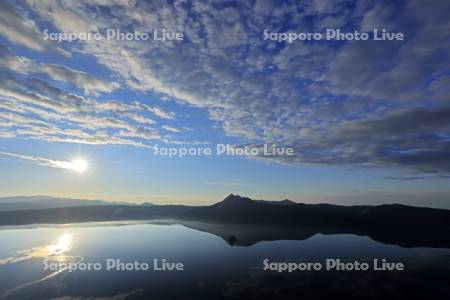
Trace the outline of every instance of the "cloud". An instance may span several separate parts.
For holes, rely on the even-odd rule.
[[[163,119],[174,119],[176,115],[174,112],[168,112],[164,110],[159,107],[155,106],[151,106],[147,104],[136,102],[138,101],[134,101],[132,105],[136,108],[139,109],[146,110],[153,113],[156,116]]]
[[[148,148],[152,146],[135,139],[151,141],[156,140],[160,140],[167,143],[176,141],[164,139],[159,135],[158,130],[147,126],[147,124],[153,124],[153,122],[140,115],[140,122],[146,122],[145,126],[141,126],[128,121],[124,119],[120,119],[113,117],[99,116],[94,113],[83,113],[82,106],[78,112],[66,107],[61,109],[48,110],[44,107],[30,105],[29,102],[24,102],[25,106],[20,104],[21,98],[14,98],[8,97],[3,100],[2,106],[21,113],[7,112],[0,112],[0,128],[7,128],[8,132],[1,131],[1,137],[7,138],[19,136],[31,139],[37,139],[52,142],[81,143],[81,144],[102,145],[112,144]]]
[[[428,175],[426,176],[387,176],[383,177],[384,179],[389,180],[410,181],[415,180],[431,179],[435,179],[450,178],[450,175]]]
[[[65,169],[74,169],[73,163],[69,161],[65,161],[55,160],[47,158],[42,157],[32,156],[25,155],[9,152],[0,151],[0,155],[16,158],[22,160],[29,161],[36,164],[43,166],[54,168]]]
[[[13,133],[6,131],[0,131],[0,137],[3,138],[13,138],[17,136]]]
[[[355,122],[345,122],[332,128],[327,129],[304,136],[301,143],[291,145],[295,150],[296,155],[289,157],[284,157],[280,160],[290,163],[313,163],[329,165],[340,165],[374,167],[396,168],[414,173],[430,174],[425,177],[446,177],[450,172],[450,164],[447,157],[450,152],[450,141],[448,132],[450,128],[450,107],[432,109],[424,108],[416,108],[392,113],[382,118]]]
[[[193,132],[195,130],[191,128],[186,126],[182,126],[182,128],[181,129],[185,131],[189,131]]]
[[[156,107],[152,107],[146,106],[147,109],[152,112],[157,116],[164,119],[174,119],[175,115],[173,112],[167,112],[163,110],[160,108]]]
[[[77,87],[83,90],[85,94],[88,94],[101,92],[108,93],[113,91],[120,86],[114,82],[106,82],[100,79],[91,76],[84,72],[72,69],[62,65],[38,63],[28,58],[10,55],[0,55],[0,68],[5,68],[18,73],[30,75],[35,74],[43,74],[48,75],[51,79],[68,83],[73,84]]]
[[[147,148],[152,146],[145,142],[158,140],[166,143],[175,142],[187,142],[172,140],[167,137],[161,137],[157,129],[153,127],[157,122],[147,115],[151,114],[161,119],[175,118],[175,114],[157,107],[135,101],[126,102],[115,100],[99,100],[90,96],[96,96],[97,91],[107,93],[112,91],[117,87],[116,83],[111,84],[99,79],[94,78],[86,73],[60,65],[48,64],[42,64],[24,57],[15,56],[9,49],[3,47],[0,56],[0,68],[2,72],[0,86],[0,129],[2,138],[20,137],[28,139],[36,139],[54,142],[79,143],[95,145],[113,144]],[[52,80],[74,83],[87,94],[95,93],[92,95],[79,95],[69,91],[62,90]],[[36,76],[44,74],[49,77]]]
[[[445,118],[449,103],[448,66],[450,62],[449,18],[450,3],[443,1],[387,1],[381,3],[370,0],[360,1],[240,1],[232,5],[224,1],[181,2],[163,1],[131,1],[124,3],[77,1],[44,2],[30,0],[24,9],[32,11],[42,22],[51,22],[59,31],[100,30],[113,27],[126,31],[147,31],[164,28],[169,31],[182,32],[186,38],[182,41],[90,41],[77,43],[77,53],[91,57],[110,70],[121,86],[139,92],[150,92],[181,107],[190,106],[206,110],[210,121],[221,126],[225,135],[250,144],[272,143],[296,148],[295,157],[278,159],[283,163],[392,168],[421,173],[447,174],[450,169],[444,158],[449,155],[448,138],[450,134]],[[156,137],[152,124],[132,115],[150,112],[159,119],[174,119],[176,115],[146,104],[120,104],[114,101],[103,102],[67,93],[62,94],[38,81],[20,84],[9,78],[4,79],[9,83],[1,89],[2,96],[27,105],[38,105],[48,110],[69,111],[73,122],[79,124],[87,120],[84,130],[109,130],[108,135],[134,141]],[[330,24],[344,31],[365,30],[378,26],[407,34],[404,41],[297,42],[288,44],[262,40],[262,31],[267,28],[272,31],[289,30],[298,32],[319,31]],[[89,109],[101,110],[105,115],[101,118]],[[63,99],[63,106],[51,99]],[[113,112],[128,112],[119,117]]]
[[[44,39],[37,26],[33,21],[26,18],[14,8],[14,6],[5,1],[0,2],[0,34],[9,40],[14,43],[20,44],[34,50],[40,51],[50,50],[70,58],[70,53],[58,47],[49,41]]]
[[[180,130],[180,129],[175,128],[167,125],[163,125],[162,128],[168,131],[176,133],[181,131]]]

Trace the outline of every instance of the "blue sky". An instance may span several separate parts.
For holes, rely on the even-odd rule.
[[[450,142],[450,70],[449,3],[442,1],[277,1],[126,1],[1,1],[0,10],[0,196],[39,194],[80,198],[163,203],[205,204],[217,201],[231,192],[256,198],[351,204],[401,203],[449,208]],[[152,147],[212,147],[227,144],[256,146],[269,142],[294,149],[294,156],[254,157],[210,156],[171,158],[154,155]],[[404,33],[404,41],[311,41],[279,42],[263,39],[263,32],[323,32],[328,28],[337,28],[344,32],[370,32],[375,28]],[[44,32],[103,33],[110,28],[130,32],[151,32],[155,29],[183,33],[183,41],[137,41],[99,40],[64,42],[44,40]],[[85,159],[90,167],[82,174],[61,166],[77,157]]]

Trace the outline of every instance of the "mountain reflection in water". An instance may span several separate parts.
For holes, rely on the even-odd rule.
[[[368,237],[351,234],[322,234],[311,228],[279,228],[267,226],[231,225],[211,223],[185,222],[181,225],[172,220],[151,224],[143,222],[98,223],[6,228],[0,229],[0,239],[4,245],[0,251],[0,294],[3,299],[296,299],[325,299],[331,296],[350,299],[393,297],[400,299],[411,297],[449,297],[450,259],[450,249],[442,248],[413,247],[407,248],[398,245],[408,244],[406,240],[397,241],[397,245],[383,244]],[[338,258],[344,261],[371,261],[375,258],[404,263],[407,270],[394,272],[356,271],[298,271],[290,273],[263,270],[263,262],[265,258],[275,262],[323,262],[329,258]],[[170,262],[183,262],[185,271],[96,271],[54,272],[43,268],[45,259],[69,261],[81,257],[86,262],[104,262],[111,257],[126,262],[138,261],[151,263],[155,259],[165,259]]]

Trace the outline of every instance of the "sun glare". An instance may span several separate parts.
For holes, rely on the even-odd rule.
[[[56,244],[47,245],[47,246],[39,248],[37,248],[33,254],[38,257],[41,256],[48,256],[61,255],[65,253],[72,248],[72,234],[68,233],[64,233],[58,237],[57,242]]]
[[[71,244],[72,240],[72,235],[67,233],[65,233],[59,237],[58,242],[56,245],[59,250],[61,250],[61,252],[64,252],[70,249]]]
[[[86,160],[82,158],[76,158],[78,159],[74,159],[71,163],[71,169],[79,173],[84,173],[88,168],[88,164]]]

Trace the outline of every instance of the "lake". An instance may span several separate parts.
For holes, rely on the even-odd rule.
[[[276,232],[272,231],[268,239],[261,233],[254,239],[243,241],[246,232],[258,232],[255,228],[233,226],[233,236],[217,234],[221,230],[226,232],[226,225],[215,224],[190,226],[166,223],[154,224],[142,222],[121,222],[117,223],[94,223],[0,228],[0,299],[224,299],[321,299],[329,297],[350,299],[394,297],[398,299],[416,297],[448,297],[450,293],[450,249],[418,247],[408,248],[376,242],[368,237],[348,234],[315,234],[300,240],[277,239]],[[380,266],[383,261],[390,267],[397,263],[404,265],[404,270],[372,270],[375,258]],[[368,264],[369,270],[346,270],[355,266],[355,262]],[[323,268],[305,270],[308,263]],[[330,266],[339,260],[341,268]],[[283,270],[289,265],[292,271]],[[279,228],[280,238],[284,236]],[[327,261],[331,269],[327,270]]]

